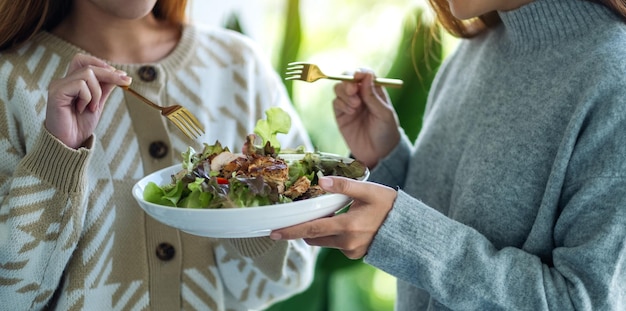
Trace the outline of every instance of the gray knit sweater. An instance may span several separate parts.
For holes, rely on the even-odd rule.
[[[432,89],[422,131],[414,146],[405,140],[373,171],[371,179],[400,189],[396,202],[371,245],[365,261],[399,278],[397,310],[626,310],[626,23],[601,5],[579,0],[538,0],[513,11],[501,12],[502,25],[477,38],[463,41],[441,69]]]

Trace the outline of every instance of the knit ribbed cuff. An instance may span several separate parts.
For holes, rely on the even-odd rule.
[[[261,237],[257,238],[248,238],[226,239],[227,242],[244,256],[251,258],[254,262],[255,266],[265,274],[269,278],[275,281],[281,278],[283,274],[283,269],[286,259],[289,242],[285,241],[275,241],[268,238],[270,237]]]
[[[85,148],[80,148],[76,150],[69,148],[43,128],[31,151],[27,153],[22,162],[24,168],[61,191],[65,193],[74,193],[79,191],[83,183],[83,177],[90,155],[90,151]],[[86,143],[87,147],[91,147],[93,141],[91,139]]]
[[[239,251],[242,255],[248,257],[253,258],[265,255],[268,251],[275,247],[278,242],[270,239],[267,237],[262,237],[258,238],[241,238],[227,239],[233,247]]]

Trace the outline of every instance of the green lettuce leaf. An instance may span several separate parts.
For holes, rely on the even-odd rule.
[[[172,206],[176,207],[178,202],[183,194],[183,184],[180,180],[171,187],[161,187],[153,182],[149,182],[146,186],[144,190],[143,196],[146,201],[161,205]]]
[[[280,144],[277,138],[277,134],[280,133],[287,134],[291,127],[291,119],[288,113],[279,107],[272,107],[265,111],[267,118],[265,119],[258,120],[254,130],[254,132],[262,139],[264,147],[269,142],[271,146],[275,148],[277,153],[280,151]]]
[[[187,190],[189,191],[185,198],[181,200],[176,206],[186,208],[203,208],[209,205],[210,201],[212,200],[213,196],[210,192],[204,192],[202,189],[203,178],[196,178],[195,182],[187,184]]]

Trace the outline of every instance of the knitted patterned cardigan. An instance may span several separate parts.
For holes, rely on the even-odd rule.
[[[316,250],[302,241],[276,242],[266,238],[218,239],[196,237],[163,225],[145,214],[131,196],[131,187],[140,178],[151,172],[180,162],[180,154],[190,145],[200,151],[203,143],[213,144],[216,140],[235,151],[240,150],[244,140],[269,106],[279,106],[291,113],[293,121],[292,130],[281,138],[284,146],[311,146],[305,130],[289,101],[278,76],[248,39],[231,31],[187,25],[175,51],[159,62],[144,64],[111,64],[133,76],[133,88],[161,105],[182,104],[192,111],[206,127],[206,134],[196,141],[189,140],[156,111],[119,89],[113,91],[106,104],[100,121],[87,147],[77,150],[69,149],[44,129],[47,87],[52,79],[63,77],[73,56],[83,50],[47,32],[41,32],[17,51],[0,53],[0,302],[14,310],[46,309],[85,310],[244,310],[263,307],[305,289],[311,282]]]

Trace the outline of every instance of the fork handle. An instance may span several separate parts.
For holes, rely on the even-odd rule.
[[[145,103],[158,110],[163,110],[163,107],[157,105],[151,101],[135,91],[134,89],[130,88],[130,86],[118,86],[121,88],[129,92]]]
[[[403,81],[398,79],[384,78],[375,78],[374,83],[374,84],[387,87],[393,87],[398,88],[402,87],[403,83]],[[331,76],[327,76],[328,79],[343,81],[354,81],[354,77],[353,76],[345,75],[335,75]]]

